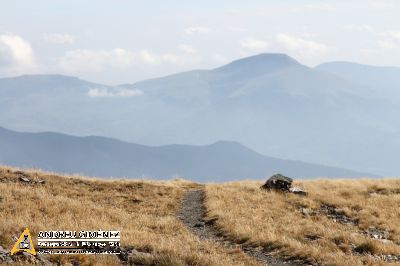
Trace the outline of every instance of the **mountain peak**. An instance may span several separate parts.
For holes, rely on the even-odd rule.
[[[240,73],[252,73],[255,75],[277,71],[289,67],[300,65],[300,63],[286,54],[276,53],[264,53],[236,60],[224,66],[214,69],[219,72],[228,72],[233,74]]]
[[[220,140],[208,145],[209,146],[226,146],[224,147],[229,146],[244,147],[241,143],[234,141],[224,140]]]
[[[273,61],[274,62],[278,62],[290,64],[299,64],[295,59],[283,53],[260,53],[262,54],[257,54],[252,56],[246,57],[236,60],[235,60],[231,63],[240,62],[264,62],[264,63]]]

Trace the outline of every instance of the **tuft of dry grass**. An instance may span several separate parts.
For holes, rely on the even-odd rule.
[[[242,252],[233,254],[221,246],[211,242],[199,240],[189,232],[175,216],[182,194],[188,189],[196,187],[196,184],[182,180],[177,180],[165,182],[142,180],[103,180],[78,177],[59,176],[55,174],[36,171],[30,171],[26,172],[30,180],[44,180],[45,184],[25,184],[19,181],[19,176],[15,173],[16,169],[1,167],[0,172],[0,245],[6,249],[11,249],[13,244],[12,237],[18,236],[27,226],[34,237],[42,230],[121,230],[121,246],[131,246],[140,251],[151,255],[130,257],[128,262],[146,265],[256,265],[255,261],[245,256]],[[62,265],[77,261],[84,265],[118,265],[122,263],[113,255],[81,255],[77,256],[51,255],[49,259]]]
[[[303,188],[309,192],[309,196],[303,197],[297,195],[263,191],[259,189],[261,183],[250,181],[236,182],[221,184],[211,184],[206,187],[206,205],[208,217],[218,218],[216,225],[229,237],[234,241],[243,242],[263,247],[267,251],[283,255],[307,258],[325,265],[386,265],[386,263],[373,255],[389,254],[400,255],[400,180],[380,179],[364,179],[360,180],[328,180],[296,181],[295,185]],[[343,224],[330,218],[320,208],[324,205],[334,206],[339,214],[354,220],[354,224]],[[388,241],[370,238],[366,233],[370,227],[386,230],[390,232]]]

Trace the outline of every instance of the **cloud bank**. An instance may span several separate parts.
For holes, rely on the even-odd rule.
[[[286,49],[291,52],[301,57],[306,56],[312,57],[319,56],[328,52],[329,48],[327,45],[313,41],[308,40],[298,37],[289,35],[287,34],[281,33],[277,35],[277,42]]]
[[[90,88],[87,94],[89,97],[98,98],[123,97],[123,98],[127,97],[131,97],[140,96],[144,94],[141,90],[123,89],[116,89],[112,90],[104,88]]]
[[[29,42],[20,37],[16,35],[10,34],[4,34],[0,36],[0,70],[7,73],[12,74],[19,74],[34,71],[37,67],[37,66],[33,50]]]
[[[248,38],[244,40],[243,39],[240,43],[240,46],[248,50],[256,52],[263,52],[267,49],[269,45],[267,41],[253,38]]]

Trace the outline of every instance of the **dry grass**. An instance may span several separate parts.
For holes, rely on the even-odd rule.
[[[400,180],[316,180],[314,181],[300,181],[295,184],[309,191],[309,196],[301,197],[297,195],[263,191],[259,189],[261,182],[239,182],[211,185],[207,186],[206,205],[209,217],[218,217],[217,226],[228,236],[238,242],[248,242],[280,254],[289,254],[300,257],[305,257],[325,265],[384,265],[388,264],[372,255],[391,254],[400,255]],[[344,214],[359,221],[356,225],[339,223],[330,219],[320,211],[321,204],[329,204],[340,208]],[[361,233],[370,226],[390,230],[390,241],[385,242],[371,238]],[[299,208],[303,208],[312,215],[305,215],[300,212]]]
[[[383,261],[378,259],[372,255],[389,254],[400,255],[400,180],[315,180],[296,183],[310,193],[307,197],[263,191],[259,189],[261,183],[249,181],[210,185],[206,186],[206,205],[209,217],[218,217],[217,226],[234,241],[251,243],[281,255],[288,255],[307,258],[325,265],[386,265]],[[11,236],[17,236],[28,226],[34,237],[41,230],[122,230],[121,246],[132,246],[151,255],[131,257],[130,262],[146,265],[256,265],[255,261],[247,257],[241,252],[233,252],[209,241],[200,241],[194,236],[174,217],[182,194],[197,185],[183,180],[176,180],[167,182],[139,180],[103,180],[80,177],[64,177],[53,174],[34,171],[28,172],[30,180],[45,180],[46,184],[22,184],[19,180],[14,168],[0,168],[0,245],[9,250],[13,244]],[[53,255],[50,260],[64,264],[77,260],[84,265],[120,265],[119,259],[111,255],[89,255],[69,256]],[[357,225],[336,223],[320,211],[321,204],[334,205],[342,210],[343,214],[358,221]],[[371,226],[386,229],[390,232],[389,242],[383,242],[361,234]],[[311,215],[305,215],[300,212],[301,207]]]
[[[25,227],[29,227],[31,233],[34,237],[40,230],[121,230],[121,246],[134,246],[138,250],[152,253],[150,257],[133,257],[130,261],[150,265],[255,265],[254,261],[249,259],[242,253],[231,253],[222,247],[207,241],[200,241],[187,230],[175,217],[180,198],[184,191],[196,185],[180,180],[165,182],[137,180],[136,181],[122,180],[105,181],[80,177],[63,177],[52,174],[33,171],[29,172],[29,178],[34,180],[39,179],[45,180],[46,184],[23,184],[18,181],[18,177],[11,168],[0,168],[0,245],[7,249],[11,249],[12,244],[11,237],[19,235]],[[91,255],[69,256],[53,255],[50,259],[63,265],[75,260],[80,262],[84,265],[119,265],[120,261],[113,255]]]

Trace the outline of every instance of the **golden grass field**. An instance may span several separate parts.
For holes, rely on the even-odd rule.
[[[218,218],[215,225],[234,242],[244,242],[261,247],[281,255],[307,258],[322,265],[392,265],[376,258],[373,254],[389,254],[400,255],[400,180],[317,180],[295,182],[308,191],[309,195],[303,198],[297,195],[263,191],[259,189],[261,182],[248,181],[205,185],[207,214],[208,218]],[[150,265],[259,265],[257,261],[248,257],[241,250],[224,248],[221,244],[200,240],[189,231],[176,217],[182,195],[190,189],[199,188],[198,184],[182,180],[160,181],[136,180],[104,180],[73,176],[61,176],[56,174],[33,171],[26,172],[31,180],[45,180],[45,184],[25,184],[19,181],[18,175],[13,168],[0,167],[0,246],[9,251],[13,245],[12,236],[18,236],[27,226],[34,237],[40,230],[121,230],[121,243],[123,247],[130,246],[150,256],[130,257],[130,264]],[[121,261],[115,255],[80,255],[72,256],[52,255],[49,260],[64,265],[76,261],[84,265],[120,265]],[[346,225],[336,222],[317,212],[322,204],[330,204],[342,209],[345,215],[359,220],[357,225]],[[389,241],[376,240],[362,234],[361,230],[366,230],[371,226],[387,229],[390,233]],[[353,253],[354,248],[372,253]],[[300,212],[300,207],[311,215],[305,215]],[[309,236],[317,237],[313,241]]]
[[[299,181],[294,183],[309,192],[309,196],[303,197],[296,195],[262,191],[259,188],[262,183],[249,181],[210,185],[206,187],[207,196],[206,203],[209,217],[218,217],[217,226],[227,235],[237,241],[246,241],[270,249],[275,249],[277,253],[310,258],[314,261],[327,265],[384,265],[389,264],[366,253],[377,254],[391,254],[400,255],[400,180],[329,180]],[[322,203],[336,206],[342,210],[344,214],[358,220],[358,225],[345,224],[337,223],[317,211]],[[389,241],[373,239],[361,233],[372,226],[383,229],[387,229],[390,233]],[[352,253],[352,247],[358,249],[360,253]],[[317,212],[313,215],[304,215],[299,209],[311,214]],[[400,261],[396,263],[391,265],[400,265]]]
[[[132,257],[130,262],[145,265],[255,265],[254,261],[248,258],[244,254],[227,250],[208,241],[200,241],[187,230],[175,217],[180,197],[184,191],[195,185],[184,181],[172,181],[166,182],[135,180],[116,180],[108,181],[77,177],[65,177],[33,171],[28,173],[31,179],[41,179],[47,182],[43,185],[37,184],[33,185],[21,184],[18,180],[18,176],[9,168],[0,168],[0,245],[4,248],[10,250],[12,246],[11,237],[20,235],[27,226],[34,237],[41,230],[121,230],[121,246],[133,246],[138,250],[151,253],[151,257]],[[63,265],[77,260],[84,265],[120,265],[120,261],[113,255],[82,255],[76,256],[52,255],[50,259]]]

